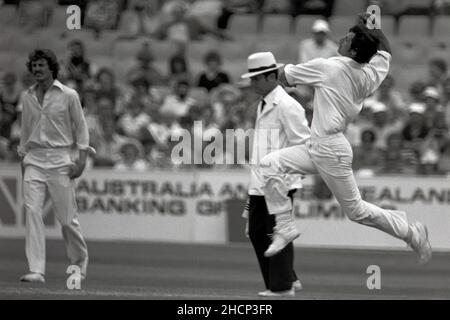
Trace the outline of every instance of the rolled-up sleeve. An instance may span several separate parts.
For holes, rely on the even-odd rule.
[[[377,89],[388,74],[390,65],[390,62],[392,58],[391,54],[385,51],[378,51],[372,58],[369,63],[366,64],[363,69],[366,75],[365,88],[367,88],[367,95],[371,94]]]
[[[90,153],[95,153],[95,149],[89,146],[89,133],[87,123],[85,119],[80,100],[77,93],[75,93],[70,95],[70,99],[69,104],[71,120],[74,125],[75,140],[77,148],[81,150],[86,150]]]
[[[327,59],[318,58],[307,62],[307,63],[295,65],[291,64],[286,65],[284,69],[287,82],[291,85],[305,85],[318,86],[324,81],[324,76],[323,69]]]

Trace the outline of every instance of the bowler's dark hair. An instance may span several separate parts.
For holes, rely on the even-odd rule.
[[[352,39],[351,48],[356,51],[356,55],[353,59],[359,63],[368,63],[371,59],[376,53],[378,49],[379,45],[379,40],[375,37],[371,35],[367,29],[359,25],[353,27],[348,31],[355,34],[354,38]]]
[[[37,49],[30,53],[28,59],[28,60],[26,64],[27,68],[31,73],[32,71],[32,62],[34,62],[38,60],[44,59],[47,61],[49,68],[52,72],[52,75],[55,80],[58,76],[59,71],[60,67],[55,54],[51,50],[47,49]]]

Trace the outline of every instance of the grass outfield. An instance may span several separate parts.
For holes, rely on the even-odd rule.
[[[158,243],[108,242],[88,242],[90,261],[88,278],[82,285],[82,290],[67,290],[66,285],[67,276],[65,272],[67,265],[63,241],[47,241],[47,267],[46,284],[31,284],[21,283],[17,280],[27,270],[24,252],[24,241],[0,239],[0,299],[206,299],[258,299],[255,293],[264,289],[254,254],[249,244],[237,245],[202,245]],[[298,293],[294,299],[450,299],[450,253],[435,253],[432,262],[426,267],[419,267],[412,252],[296,248],[295,268],[304,286],[304,290]],[[366,286],[368,275],[365,271],[369,265],[378,265],[381,269],[381,290],[368,290]]]

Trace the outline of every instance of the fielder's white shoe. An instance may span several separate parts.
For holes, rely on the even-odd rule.
[[[45,283],[45,279],[43,275],[39,273],[30,273],[23,275],[20,279],[21,282],[28,282],[41,283]]]
[[[303,288],[301,283],[300,280],[297,280],[293,282],[292,287],[294,290],[295,291],[301,291]]]
[[[258,296],[265,297],[291,297],[295,296],[295,291],[292,287],[290,290],[275,292],[270,290],[266,290],[258,293]]]
[[[276,230],[272,236],[272,242],[268,249],[265,251],[264,256],[267,257],[271,257],[279,253],[283,249],[291,242],[300,236],[300,232],[298,231],[293,223],[289,223],[286,227]]]
[[[432,249],[428,237],[428,231],[426,226],[419,222],[412,223],[410,227],[413,233],[412,236],[411,243],[409,243],[410,247],[418,254],[419,260],[419,265],[425,265],[431,260],[432,256]]]

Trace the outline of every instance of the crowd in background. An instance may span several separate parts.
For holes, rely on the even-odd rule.
[[[226,38],[227,17],[237,12],[258,11],[264,5],[264,1],[224,1],[217,28],[200,30],[198,22],[189,22],[186,29],[169,21],[153,26],[153,19],[145,20],[143,14],[161,17],[161,12],[173,12],[186,22],[184,13],[190,5],[182,1],[115,1],[117,8],[109,1],[82,1],[78,3],[86,10],[92,10],[92,2],[109,6],[108,16],[92,15],[105,23],[99,30],[108,24],[111,28],[118,21],[115,12],[125,5],[135,11],[135,17],[130,10],[120,23],[129,23],[130,31],[123,37],[130,37],[142,33],[175,39],[180,44],[177,50],[167,55],[167,72],[162,72],[154,66],[155,56],[149,43],[143,43],[135,58],[135,65],[128,70],[126,79],[116,79],[114,70],[106,67],[98,68],[85,51],[83,42],[76,40],[70,42],[67,57],[61,57],[62,70],[59,80],[78,90],[90,132],[91,144],[98,152],[89,159],[89,166],[99,168],[113,168],[117,170],[146,170],[154,168],[193,167],[223,167],[223,165],[181,165],[171,161],[172,149],[180,141],[170,141],[186,129],[194,138],[202,136],[203,150],[214,137],[218,130],[224,133],[226,129],[253,129],[259,97],[252,91],[249,82],[233,80],[222,67],[223,58],[219,50],[213,49],[203,57],[204,69],[200,74],[192,74],[183,43],[208,30],[218,37]],[[428,62],[428,74],[424,74],[422,81],[414,82],[408,92],[397,91],[395,84],[395,75],[389,75],[375,93],[365,101],[359,117],[349,124],[346,133],[354,149],[354,170],[360,174],[450,174],[450,77],[447,63],[441,59],[434,59]],[[16,149],[20,136],[20,93],[34,83],[29,73],[19,75],[9,72],[1,78],[0,93],[0,162],[16,163],[18,159]],[[337,46],[328,38],[329,28],[325,16],[312,26],[312,37],[301,42],[299,46],[299,63],[316,57],[329,57],[335,55]],[[307,87],[296,87],[287,91],[305,107],[309,121],[313,115],[312,108],[313,91]],[[240,160],[235,150],[224,150],[224,154],[214,156],[228,163],[245,162],[249,157],[249,147]],[[193,160],[195,152],[203,152],[192,147],[190,156]],[[322,1],[332,9],[333,1]],[[193,126],[195,121],[201,121],[201,128]],[[155,7],[150,8],[146,3],[152,3]],[[188,1],[192,7],[195,1]],[[45,3],[50,8],[51,1]],[[227,165],[234,168],[240,165]]]
[[[197,40],[205,34],[210,33],[222,38],[226,38],[224,31],[228,27],[231,16],[241,13],[255,13],[260,17],[257,28],[261,30],[263,16],[267,13],[280,13],[289,14],[292,18],[291,31],[295,30],[295,18],[301,15],[322,15],[326,21],[332,16],[336,5],[336,0],[182,0],[37,0],[0,0],[0,4],[16,4],[19,17],[19,24],[29,32],[41,27],[49,26],[56,5],[76,5],[80,7],[82,15],[82,23],[85,28],[91,28],[98,38],[103,30],[123,30],[123,37],[128,38],[144,35],[160,39],[174,39],[184,41]],[[375,4],[381,7],[382,13],[395,17],[395,29],[398,33],[401,18],[406,15],[424,15],[430,17],[430,33],[433,26],[433,20],[437,15],[450,13],[450,0],[362,0],[364,8],[371,4]],[[215,16],[215,21],[213,26],[204,23],[200,16]]]

